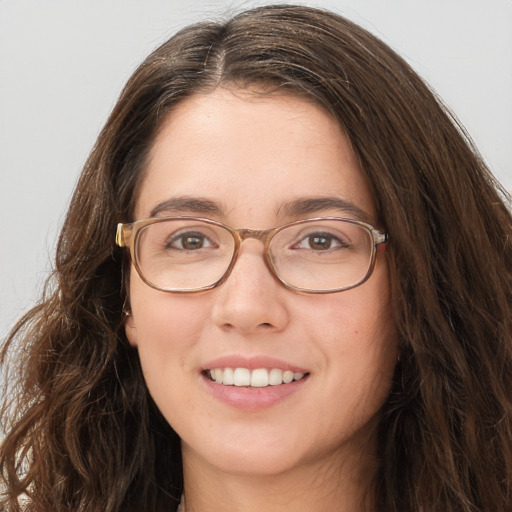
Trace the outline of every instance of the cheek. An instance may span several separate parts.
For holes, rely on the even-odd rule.
[[[127,330],[134,329],[133,344],[137,348],[142,369],[148,390],[164,416],[170,423],[183,408],[188,411],[193,411],[196,406],[188,391],[189,377],[196,374],[192,363],[194,359],[189,356],[195,353],[205,325],[209,324],[205,317],[207,308],[201,306],[196,295],[192,304],[190,296],[169,294],[155,290],[134,278],[130,287],[132,316],[132,327],[127,326]]]
[[[175,356],[186,347],[192,345],[200,338],[202,330],[207,323],[207,307],[201,307],[198,296],[176,295],[158,291],[151,288],[142,282],[138,276],[132,279],[130,290],[132,317],[131,323],[134,329],[134,340],[142,359],[147,359],[153,354],[156,359],[166,354]],[[131,328],[128,324],[127,331]]]
[[[344,350],[357,352],[358,348],[381,345],[394,336],[394,324],[391,313],[389,298],[386,293],[361,293],[357,288],[344,292],[337,296],[325,296],[325,300],[319,300],[315,297],[308,308],[304,308],[312,331],[317,333],[328,343],[332,343]]]
[[[316,345],[322,349],[326,364],[333,370],[333,374],[345,384],[350,382],[356,386],[360,384],[371,393],[375,386],[387,387],[392,377],[397,358],[398,342],[392,311],[387,276],[387,272],[377,272],[370,280],[359,287],[341,293],[312,298],[309,305],[301,308],[306,313],[309,333],[316,339]],[[367,386],[362,384],[368,382]]]

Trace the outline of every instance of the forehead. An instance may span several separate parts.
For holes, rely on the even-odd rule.
[[[274,223],[288,211],[284,205],[302,198],[319,198],[333,197],[352,203],[366,213],[369,221],[375,218],[374,205],[369,186],[361,171],[356,157],[347,138],[338,123],[321,108],[295,96],[280,94],[260,94],[252,92],[218,89],[210,93],[192,96],[180,103],[164,122],[154,143],[136,203],[136,218],[148,217],[157,205],[174,198],[200,198],[215,203],[220,208],[213,214],[225,221],[251,223]]]

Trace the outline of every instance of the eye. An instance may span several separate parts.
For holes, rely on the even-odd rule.
[[[167,242],[166,247],[170,249],[175,249],[187,251],[193,251],[205,248],[209,248],[215,246],[211,240],[207,236],[200,232],[192,232],[182,232],[174,236]]]
[[[301,249],[311,249],[315,251],[324,251],[349,247],[349,244],[343,241],[338,237],[330,233],[310,233],[296,244],[295,244],[294,248]]]

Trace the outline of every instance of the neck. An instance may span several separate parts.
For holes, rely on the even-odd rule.
[[[374,458],[362,460],[360,454],[356,458],[348,456],[342,459],[343,463],[310,463],[279,474],[257,475],[246,473],[233,473],[221,470],[195,458],[195,454],[184,451],[185,500],[186,512],[211,512],[218,511],[220,505],[223,512],[262,512],[282,512],[292,510],[296,512],[312,512],[330,510],[341,512],[368,512],[373,510],[374,497],[371,491],[376,465]]]

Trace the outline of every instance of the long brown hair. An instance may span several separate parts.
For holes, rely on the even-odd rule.
[[[123,273],[124,254],[113,245],[116,222],[132,220],[133,200],[157,129],[176,104],[188,96],[224,85],[244,88],[257,84],[303,96],[328,110],[345,130],[371,184],[381,220],[391,237],[388,251],[394,316],[400,339],[400,357],[389,399],[383,408],[379,430],[379,469],[375,483],[379,512],[506,512],[512,504],[512,221],[506,197],[456,120],[404,61],[374,36],[339,16],[319,9],[282,5],[248,10],[223,23],[203,23],[184,29],[149,56],[130,79],[88,159],[75,192],[58,243],[54,275],[40,304],[21,319],[9,336],[2,357],[4,367],[16,361],[19,383],[1,412],[6,436],[0,449],[3,494],[0,501],[0,511],[115,512],[175,510],[183,487],[179,439],[148,396],[136,352],[128,344],[122,327],[125,292]]]

